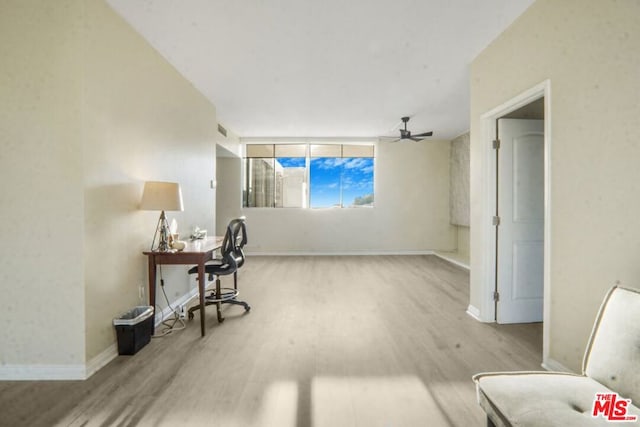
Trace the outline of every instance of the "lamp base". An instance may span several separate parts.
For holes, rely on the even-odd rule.
[[[170,251],[169,242],[169,225],[164,210],[162,210],[159,219],[154,236],[151,248],[152,251],[165,252]],[[157,248],[154,248],[156,240],[159,234],[158,244]]]

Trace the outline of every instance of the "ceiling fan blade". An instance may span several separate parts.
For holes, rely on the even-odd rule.
[[[433,135],[433,132],[431,131],[420,134],[414,135],[411,136],[418,137],[428,137]]]
[[[425,137],[429,137],[433,135],[432,131],[414,135],[407,129],[407,124],[410,119],[410,116],[405,116],[401,118],[401,120],[403,127],[399,129],[400,133],[400,138],[396,137],[392,142],[396,142],[405,140],[420,141],[424,139]],[[385,140],[389,141],[389,139],[395,137],[382,136],[384,137],[379,137],[379,140]],[[399,127],[397,124],[395,128]]]
[[[394,136],[382,136],[378,138],[380,140],[378,141],[391,142],[397,142],[401,140],[402,139]]]

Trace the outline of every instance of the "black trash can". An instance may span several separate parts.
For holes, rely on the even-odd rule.
[[[133,355],[150,342],[151,337],[153,333],[154,312],[154,308],[150,306],[138,306],[120,316],[113,320],[117,335],[118,349],[119,355]]]

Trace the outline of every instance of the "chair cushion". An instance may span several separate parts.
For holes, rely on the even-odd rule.
[[[221,260],[213,260],[213,261],[204,265],[204,270],[205,274],[210,274],[218,276],[225,276],[232,273],[236,270],[233,267]],[[189,268],[189,274],[198,274],[198,266]]]
[[[612,289],[603,303],[590,340],[584,359],[583,368],[585,375],[601,383],[636,403],[640,403],[640,292],[620,287]]]
[[[509,373],[497,373],[479,374],[473,377],[477,387],[479,404],[497,426],[588,426],[611,425],[611,422],[600,416],[593,418],[592,413],[596,393],[611,393],[610,389],[590,378],[580,375],[546,372],[511,372]],[[627,414],[640,416],[640,409],[630,404]]]

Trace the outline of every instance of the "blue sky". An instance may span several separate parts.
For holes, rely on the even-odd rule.
[[[339,158],[327,157],[325,158],[311,158],[310,163],[310,207],[315,208],[330,207],[340,204],[340,196],[342,190],[342,202],[345,207],[351,206],[356,198],[373,194],[373,188],[374,158]],[[276,159],[283,168],[296,167],[306,167],[306,158],[286,158],[282,157]]]
[[[277,160],[284,168],[293,167],[305,167],[305,158],[277,158]]]

